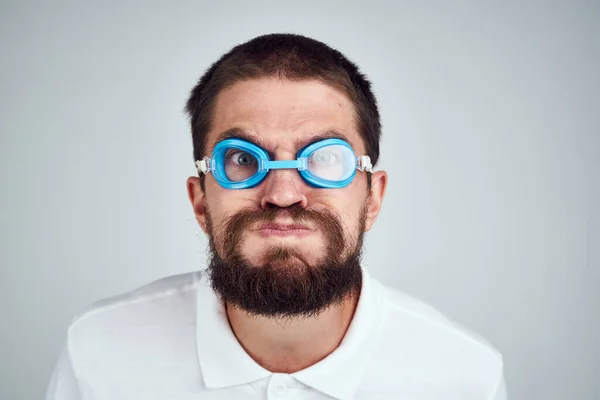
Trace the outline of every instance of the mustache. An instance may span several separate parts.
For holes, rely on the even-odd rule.
[[[307,209],[297,204],[287,207],[269,206],[264,209],[242,209],[223,221],[220,231],[225,233],[224,242],[224,248],[228,250],[232,250],[239,241],[244,230],[245,229],[255,224],[262,224],[275,222],[279,218],[287,217],[292,219],[294,223],[312,223],[331,235],[339,237],[343,236],[343,230],[339,217],[331,211],[327,209],[318,210],[312,209]]]
[[[318,210],[306,209],[296,204],[288,207],[283,207],[271,206],[263,210],[249,209],[245,209],[237,212],[225,221],[225,228],[243,228],[258,223],[269,223],[273,222],[279,217],[290,217],[296,223],[307,222],[322,223],[326,223],[333,217],[337,219],[329,210]]]

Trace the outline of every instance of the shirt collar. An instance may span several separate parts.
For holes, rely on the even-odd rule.
[[[203,272],[199,284],[197,292],[197,317],[196,324],[197,350],[205,386],[210,389],[222,388],[249,383],[270,376],[271,372],[265,369],[255,362],[245,351],[239,343],[230,326],[224,305],[211,288],[207,273]]]
[[[312,366],[290,375],[302,383],[337,399],[350,399],[357,390],[366,367],[368,358],[382,323],[382,297],[377,285],[363,266],[363,276],[361,294],[351,323],[340,345],[329,356]],[[206,274],[202,274],[197,296],[197,349],[205,385],[209,388],[221,388],[244,384],[270,376],[272,373],[259,365],[246,353],[237,340],[230,327],[224,306],[211,289]]]

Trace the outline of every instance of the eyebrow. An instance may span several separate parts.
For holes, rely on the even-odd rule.
[[[214,144],[211,146],[211,152],[218,143],[226,139],[235,138],[245,140],[254,144],[264,149],[268,154],[271,159],[275,158],[273,152],[268,150],[266,144],[261,139],[261,138],[250,134],[242,128],[236,127],[227,130],[219,134]],[[335,138],[343,140],[350,144],[350,141],[346,135],[339,131],[332,129],[310,137],[296,140],[295,144],[297,151],[313,143],[326,139]]]

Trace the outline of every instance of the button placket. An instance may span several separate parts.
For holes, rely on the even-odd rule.
[[[280,396],[284,396],[287,392],[287,387],[283,384],[277,384],[279,385],[275,386],[274,391],[275,395]]]
[[[269,384],[269,392],[273,395],[268,398],[284,398],[290,391],[290,389],[294,387],[294,381],[292,377],[286,374],[272,374]]]

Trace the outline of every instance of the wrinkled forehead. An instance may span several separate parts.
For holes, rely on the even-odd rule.
[[[364,144],[357,130],[355,108],[350,100],[343,92],[317,80],[293,81],[271,78],[262,78],[239,82],[223,90],[217,97],[214,108],[211,129],[206,140],[206,154],[211,153],[215,145],[225,139],[234,137],[246,140],[259,146],[271,153],[296,153],[304,147],[314,142],[328,138],[337,138],[348,142],[357,154],[364,152]]]

